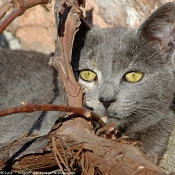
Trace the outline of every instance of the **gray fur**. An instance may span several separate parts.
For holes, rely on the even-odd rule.
[[[35,52],[25,51],[20,51],[0,50],[0,109],[5,109],[22,105],[22,101],[36,104],[43,103],[51,103],[60,104],[61,99],[56,98],[59,94],[56,71],[48,65],[48,63],[50,56]],[[40,135],[48,133],[58,117],[58,112],[35,112],[33,113],[29,113],[15,114],[3,117],[0,118],[0,143],[6,142],[12,139],[15,139],[23,136],[28,130],[30,134],[38,134]]]

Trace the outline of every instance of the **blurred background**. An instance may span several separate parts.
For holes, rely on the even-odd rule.
[[[52,2],[46,6],[42,5],[39,5],[27,10],[24,14],[16,19],[3,33],[0,37],[0,44],[2,48],[18,49],[29,50],[34,50],[42,52],[48,54],[54,53],[55,50],[56,32],[54,14],[54,9],[53,11],[55,1],[52,0]],[[151,12],[164,3],[169,2],[173,2],[173,0],[109,0],[87,0],[86,4],[86,8],[84,13],[84,17],[90,26],[94,26],[94,25],[105,28],[110,27],[115,25],[128,27],[132,28],[136,28],[141,22],[149,16]],[[5,0],[0,0],[0,6]]]

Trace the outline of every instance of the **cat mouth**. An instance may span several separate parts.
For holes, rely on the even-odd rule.
[[[106,124],[112,123],[116,123],[116,124],[122,121],[123,120],[115,115],[111,115],[107,114],[109,115],[104,115],[100,117]]]
[[[105,114],[104,115],[104,116],[108,116],[108,120],[109,119],[121,120],[121,119],[116,112],[113,112],[106,110]]]
[[[106,109],[104,113],[100,116],[104,122],[110,119],[115,119],[120,120],[122,119],[118,117],[117,114],[118,113],[112,112]],[[90,106],[89,106],[85,103],[83,106],[88,109],[95,112],[94,108]]]
[[[115,116],[117,116],[117,113],[112,112],[108,110],[105,111],[105,115],[106,115],[111,118],[113,118]],[[115,117],[115,118],[116,118],[117,117]]]

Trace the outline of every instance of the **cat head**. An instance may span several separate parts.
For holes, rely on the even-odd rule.
[[[148,127],[166,117],[171,105],[173,98],[175,84],[174,69],[174,58],[175,44],[174,40],[175,34],[175,3],[168,3],[157,9],[152,15],[151,15],[135,30],[124,28],[116,27],[105,29],[94,28],[88,31],[84,30],[84,37],[81,31],[76,35],[73,52],[72,66],[78,81],[84,87],[85,99],[85,106],[102,116],[107,115],[108,117],[108,121],[115,121],[119,125],[124,125],[131,128],[136,131],[145,127]]]

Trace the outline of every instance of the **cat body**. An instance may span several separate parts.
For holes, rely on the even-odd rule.
[[[116,127],[122,135],[128,135],[130,140],[137,140],[143,143],[144,150],[147,154],[154,155],[161,155],[165,150],[168,139],[174,125],[174,114],[171,108],[174,99],[175,79],[174,49],[175,45],[174,41],[175,31],[175,3],[167,3],[156,11],[136,30],[117,27],[106,29],[102,29],[94,28],[88,31],[81,31],[81,27],[75,38],[72,56],[72,66],[77,80],[82,86],[84,90],[84,106],[96,112],[102,116],[107,116],[107,123],[116,122]],[[58,91],[60,86],[54,77],[52,68],[46,66],[47,62],[44,59],[37,61],[41,56],[33,61],[27,53],[22,61],[19,57],[20,53],[15,56],[12,52],[5,56],[5,51],[0,51],[0,57],[2,57],[0,62],[1,88],[1,94],[0,109],[20,105],[21,101],[27,101],[31,103],[49,103],[60,104],[62,100],[62,92]],[[0,118],[0,143],[7,141],[7,140],[21,136],[26,132],[43,134],[46,133],[58,116],[55,112],[45,113],[39,112],[31,114],[17,114]]]
[[[0,52],[0,108],[1,110],[14,107],[21,106],[23,102],[27,102],[35,104],[47,103],[51,103],[60,104],[61,100],[62,99],[58,98],[60,92],[58,87],[57,74],[53,67],[49,67],[48,62],[51,56],[40,53],[31,51],[13,51],[6,49],[2,49]],[[34,134],[40,135],[47,134],[58,118],[58,112],[44,112],[38,111],[40,112],[14,114],[0,118],[0,143],[2,143],[22,137],[26,132],[29,132],[29,135]]]

